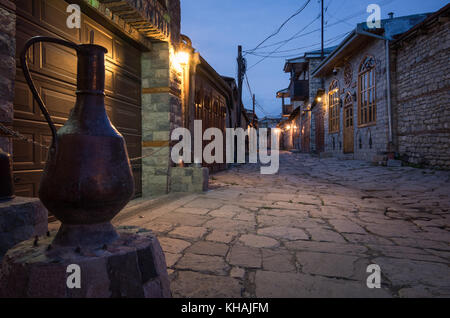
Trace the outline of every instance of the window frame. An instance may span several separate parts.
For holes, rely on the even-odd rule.
[[[337,79],[335,79],[330,83],[327,97],[328,95],[328,128],[329,134],[338,133],[340,129],[340,106],[339,87]]]
[[[357,115],[358,119],[358,127],[364,127],[376,125],[377,117],[376,86],[376,61],[374,57],[370,55],[366,55],[361,62],[359,67],[358,74],[358,111]],[[363,105],[363,100],[367,101],[367,104]],[[369,61],[372,65],[367,66]],[[361,86],[364,80],[364,87]],[[363,120],[365,116],[366,120]],[[370,100],[372,101],[370,104]]]

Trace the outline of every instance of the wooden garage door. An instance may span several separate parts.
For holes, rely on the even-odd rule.
[[[141,157],[141,112],[140,51],[125,39],[118,36],[83,14],[81,29],[69,29],[66,25],[67,14],[66,10],[68,3],[61,0],[17,0],[17,74],[15,86],[14,119],[14,128],[29,139],[48,145],[51,140],[51,132],[29,90],[20,67],[18,57],[26,40],[33,36],[40,35],[60,37],[78,43],[89,43],[92,30],[94,34],[94,43],[106,47],[108,51],[106,58],[106,95],[105,102],[107,112],[112,122],[125,138],[130,158]],[[58,128],[64,124],[75,101],[77,59],[75,51],[65,47],[46,43],[35,44],[29,52],[29,65],[38,90],[47,106],[54,122]],[[40,177],[47,157],[46,149],[20,140],[13,140],[14,177],[17,196],[37,196]],[[132,161],[136,188],[136,196],[141,195],[141,161]]]

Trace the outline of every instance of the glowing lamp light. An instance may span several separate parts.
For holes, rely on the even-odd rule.
[[[185,66],[186,67],[188,65],[190,57],[189,53],[185,51],[179,51],[173,55],[173,64],[175,68],[178,72],[182,72]]]
[[[317,102],[321,102],[322,98],[321,97],[317,97],[317,100],[316,98]]]
[[[188,52],[182,51],[180,51],[176,53],[175,58],[177,63],[181,65],[187,65],[190,57]]]
[[[291,126],[289,124],[286,128],[287,130],[291,129]]]

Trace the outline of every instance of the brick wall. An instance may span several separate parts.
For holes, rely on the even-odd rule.
[[[0,3],[0,81],[0,123],[7,125],[12,124],[13,114],[14,87],[15,75],[15,50],[16,46],[15,41],[16,26],[15,24],[16,18],[15,11],[15,7],[13,3],[9,1],[2,0]],[[10,138],[3,136],[0,131],[0,148],[12,154],[12,144]]]
[[[376,124],[368,127],[358,127],[358,105],[356,100],[353,104],[354,124],[354,153],[352,157],[355,159],[371,161],[378,161],[385,154],[388,149],[388,118],[386,92],[386,70],[385,47],[384,41],[373,39],[367,45],[354,52],[348,59],[353,71],[352,81],[348,88],[344,86],[343,67],[339,69],[337,75],[329,74],[325,79],[325,95],[321,103],[315,107],[321,107],[326,110],[324,119],[325,137],[325,151],[335,156],[339,157],[343,155],[343,109],[339,108],[340,119],[339,132],[330,134],[328,128],[329,124],[328,101],[328,89],[331,82],[335,79],[338,81],[339,93],[340,98],[343,99],[348,91],[352,96],[357,90],[358,72],[360,64],[367,54],[374,57],[376,62]]]
[[[406,41],[402,41],[396,52],[396,58],[395,67],[396,71],[395,82],[396,90],[394,104],[395,125],[397,130],[398,150],[403,160],[412,163],[446,169],[450,169],[450,37],[450,22],[442,23],[436,22],[426,33],[418,34]]]

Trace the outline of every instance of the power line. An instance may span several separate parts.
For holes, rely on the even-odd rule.
[[[320,15],[319,15],[303,28],[299,31],[293,36],[284,43],[279,46],[274,50],[267,56],[264,57],[254,64],[247,69],[249,70],[251,69],[263,61],[268,57],[274,53],[276,53],[278,49],[279,49],[286,44],[291,40],[297,35],[303,31],[311,25],[317,20],[320,18]]]
[[[284,43],[279,46],[267,56],[265,57],[264,57],[254,64],[247,69],[250,69],[254,67],[263,61],[274,53],[275,53],[283,46],[293,39],[300,33],[302,32],[315,22],[317,20],[322,16],[320,15],[318,15],[318,16],[302,29],[295,34]],[[325,12],[327,11],[331,3],[331,1],[330,1],[327,6],[325,10]]]
[[[252,90],[249,81],[247,74],[245,74],[245,80],[247,88],[250,94],[250,96],[252,96],[254,95]],[[255,100],[255,104],[262,113],[266,116],[268,116],[269,115],[261,105]]]
[[[307,0],[300,9],[299,9],[286,20],[284,21],[276,31],[267,37],[254,48],[255,49],[248,50],[248,52],[252,52],[259,48],[259,47],[269,39],[271,38],[280,32],[283,27],[293,18],[302,12],[310,2],[312,0]],[[246,53],[247,55],[247,50]]]
[[[249,53],[249,54],[260,57],[275,58],[285,58],[289,57],[298,56],[299,53],[292,54],[288,55],[278,56],[273,56],[267,55],[271,53],[269,52],[261,52],[257,53]],[[296,51],[307,48],[311,48],[316,46],[320,44],[320,42],[319,42],[306,46],[296,48],[287,50],[279,51],[276,53],[282,53],[287,52]],[[324,42],[326,43],[331,43],[344,37],[350,33],[350,31],[338,35],[338,36],[329,39]]]
[[[318,28],[311,31],[299,35],[295,35],[295,37],[280,41],[269,44],[264,46],[260,46],[259,49],[262,49],[275,46],[280,44],[282,43],[286,43],[291,40],[300,38],[317,32],[321,30],[321,28]],[[367,13],[363,10],[340,19],[338,19],[334,16],[332,16],[329,12],[328,14],[334,18],[337,19],[337,22],[332,23],[326,26],[325,29],[326,30],[333,26],[337,25],[341,23],[346,23],[347,21],[346,20],[358,17]],[[387,5],[397,0],[387,0],[383,2],[380,2],[380,5]],[[327,10],[331,2],[330,2],[325,10]],[[249,53],[249,51],[244,51],[245,53]]]

